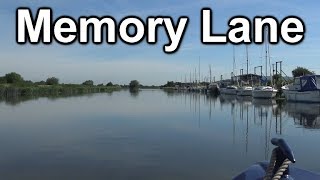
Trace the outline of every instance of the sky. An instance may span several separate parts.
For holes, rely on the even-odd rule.
[[[212,65],[212,76],[219,80],[221,75],[225,78],[229,78],[233,68],[233,48],[235,48],[236,67],[234,73],[239,74],[241,68],[246,68],[246,56],[245,45],[202,45],[200,37],[200,17],[202,8],[209,7],[213,10],[213,29],[215,33],[226,33],[228,29],[228,20],[237,15],[247,16],[251,21],[256,16],[265,16],[270,15],[276,17],[280,22],[284,17],[292,15],[300,17],[306,25],[306,31],[304,41],[297,45],[287,45],[282,42],[276,45],[270,45],[270,55],[272,63],[283,60],[283,69],[286,74],[291,75],[291,71],[298,66],[306,67],[320,75],[320,52],[320,13],[319,9],[320,1],[282,0],[195,0],[153,0],[91,0],[85,1],[67,0],[0,0],[0,76],[10,72],[19,72],[26,80],[39,81],[53,76],[58,77],[62,83],[80,83],[88,79],[92,80],[97,84],[111,82],[121,84],[128,84],[131,80],[136,79],[143,85],[161,85],[171,80],[176,81],[190,80],[190,73],[193,76],[196,67],[198,72],[198,63],[200,58],[200,69],[201,77],[209,77],[209,65]],[[54,19],[65,14],[76,19],[80,16],[113,16],[118,22],[125,17],[131,15],[137,16],[144,20],[149,16],[170,16],[176,21],[180,16],[189,16],[189,24],[179,50],[173,54],[166,54],[161,47],[169,41],[163,28],[159,29],[158,43],[154,45],[147,44],[145,39],[137,45],[128,45],[119,41],[114,45],[104,43],[97,45],[90,43],[86,45],[81,45],[76,42],[70,45],[61,45],[55,42],[49,45],[40,44],[36,45],[27,44],[19,46],[16,42],[16,8],[21,7],[29,7],[34,15],[39,7],[52,7]],[[263,46],[252,44],[248,46],[249,58],[249,71],[253,72],[255,66],[264,65],[264,59]]]

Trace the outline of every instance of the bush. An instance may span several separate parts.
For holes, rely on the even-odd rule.
[[[5,75],[6,83],[12,84],[19,83],[23,82],[24,81],[21,75],[14,72],[12,72],[10,73]]]
[[[46,80],[46,85],[58,85],[59,83],[59,79],[55,77],[51,77]]]
[[[132,80],[129,85],[130,90],[138,90],[140,85],[138,81],[136,80]]]
[[[95,83],[91,80],[88,80],[84,82],[83,81],[82,85],[91,86],[95,85],[93,84]]]
[[[106,87],[107,86],[113,86],[113,84],[114,83],[111,82],[107,83]]]
[[[46,85],[46,82],[44,81],[38,81],[40,82],[35,82],[35,85]]]
[[[34,83],[32,81],[28,80],[26,81],[25,82],[24,80],[23,85],[28,86],[32,86]]]

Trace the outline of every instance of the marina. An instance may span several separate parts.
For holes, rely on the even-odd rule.
[[[175,86],[175,90],[191,92],[195,92],[218,95],[220,94],[244,96],[252,96],[253,98],[272,99],[281,99],[285,98],[287,101],[306,102],[313,103],[320,102],[320,75],[317,75],[310,71],[299,66],[292,71],[294,78],[290,77],[282,70],[283,61],[277,61],[272,64],[270,56],[270,51],[269,44],[265,43],[264,49],[265,53],[265,66],[254,67],[254,74],[249,74],[249,58],[248,45],[245,46],[246,54],[246,74],[243,73],[245,69],[240,69],[240,74],[236,77],[236,60],[235,49],[233,46],[233,67],[230,79],[223,79],[223,75],[221,75],[220,81],[216,81],[214,76],[214,81],[212,81],[212,68],[209,64],[209,78],[201,78],[200,71],[200,58],[199,56],[198,73],[196,67],[193,78],[190,72],[190,81],[185,80],[184,82],[172,82]],[[260,75],[257,74],[256,68],[260,68]],[[302,70],[299,75],[294,74],[295,72]],[[263,67],[265,68],[265,72],[263,75]]]

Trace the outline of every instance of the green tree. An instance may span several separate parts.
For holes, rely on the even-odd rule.
[[[82,85],[91,86],[95,85],[93,84],[95,83],[91,80],[86,80],[86,81],[82,83]]]
[[[35,82],[36,85],[46,85],[46,82],[44,81],[38,81],[40,82]]]
[[[175,85],[176,84],[172,81],[168,81],[166,85],[164,86],[169,87],[174,87]]]
[[[132,80],[129,85],[130,90],[138,90],[140,85],[139,81],[135,80]]]
[[[280,85],[283,81],[283,80],[280,74],[274,74],[273,77],[273,83],[275,84],[279,83]]]
[[[26,85],[33,85],[34,83],[30,80],[26,80],[26,82],[25,80],[23,84]]]
[[[46,80],[46,85],[58,85],[59,83],[59,79],[55,77],[51,77]]]
[[[12,73],[9,73],[5,75],[6,83],[14,84],[23,82],[24,81],[21,75],[14,72],[10,72]]]
[[[107,86],[113,86],[113,84],[114,83],[111,82],[107,83],[106,87]]]
[[[306,68],[302,67],[298,67],[292,71],[292,73],[293,77],[297,77],[305,75],[312,75],[315,73]]]

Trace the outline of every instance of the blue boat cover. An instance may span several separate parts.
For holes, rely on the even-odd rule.
[[[267,83],[267,78],[266,77],[262,77],[261,76],[260,81],[262,84]]]
[[[301,91],[307,91],[320,90],[320,75],[309,75],[307,76],[302,76],[300,77]]]

